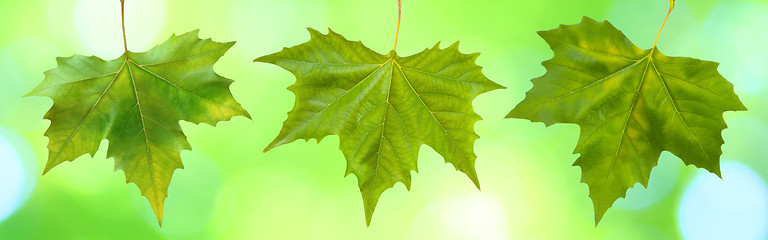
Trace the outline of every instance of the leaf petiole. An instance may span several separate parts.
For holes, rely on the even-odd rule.
[[[401,16],[402,2],[401,0],[397,0],[398,6],[398,16],[396,32],[395,40],[393,50],[393,53],[396,49],[399,33],[400,24]],[[394,55],[393,56],[394,58]]]
[[[662,31],[663,30],[668,18],[670,15],[675,6],[675,0],[669,0],[669,2],[670,6],[667,14],[663,22],[655,41],[653,45],[652,49],[655,49]]]
[[[129,61],[128,54],[126,35],[125,28],[124,4],[125,0],[120,0],[121,6],[121,15],[122,31],[124,43],[125,56],[127,62],[128,59]]]

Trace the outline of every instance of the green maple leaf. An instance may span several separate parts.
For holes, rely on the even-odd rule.
[[[582,168],[582,182],[588,184],[595,211],[595,219],[597,224],[609,207],[619,198],[624,197],[627,190],[638,182],[647,187],[651,169],[656,166],[661,152],[666,150],[681,158],[684,162],[720,175],[719,159],[723,142],[721,131],[727,127],[722,116],[725,111],[742,111],[746,109],[733,90],[733,86],[717,72],[718,63],[683,57],[669,57],[664,55],[655,47],[649,50],[643,50],[637,47],[618,30],[607,21],[601,22],[585,17],[579,25],[563,25],[556,29],[538,33],[548,43],[554,52],[554,58],[541,63],[547,70],[546,75],[532,80],[534,86],[526,95],[525,99],[511,111],[507,117],[527,119],[543,123],[548,126],[557,123],[574,123],[580,125],[581,133],[575,152],[581,155],[574,164]]]
[[[122,169],[126,175],[126,181],[135,183],[153,208],[158,222],[162,224],[163,206],[173,172],[178,168],[183,168],[179,151],[191,148],[179,125],[180,120],[214,125],[238,115],[250,118],[249,114],[236,102],[228,90],[232,80],[220,76],[214,72],[213,65],[235,42],[219,43],[207,39],[203,41],[197,37],[197,30],[178,36],[173,36],[167,41],[144,53],[127,52],[118,59],[106,61],[99,58],[76,55],[66,58],[57,58],[58,67],[46,72],[44,81],[27,95],[52,97],[54,104],[44,117],[52,122],[45,135],[49,137],[49,156],[44,173],[63,162],[70,161],[87,153],[93,156],[103,138],[110,141],[107,157],[114,157],[116,169]]]
[[[479,94],[503,87],[487,79],[475,63],[478,54],[463,54],[458,51],[458,42],[445,49],[439,49],[439,43],[432,48],[408,57],[399,57],[393,50],[387,55],[379,54],[365,47],[362,43],[349,41],[332,31],[325,35],[313,29],[309,29],[311,39],[307,42],[255,60],[259,62],[272,63],[293,73],[297,79],[296,83],[288,88],[296,95],[295,105],[278,135],[264,151],[300,139],[321,139],[329,135],[339,135],[340,147],[347,160],[346,174],[354,173],[358,178],[368,225],[381,193],[401,181],[409,189],[411,181],[410,171],[417,171],[417,155],[421,144],[427,144],[466,175],[479,187],[474,165],[476,157],[473,151],[473,145],[478,136],[474,133],[473,124],[482,118],[473,112],[472,101]]]

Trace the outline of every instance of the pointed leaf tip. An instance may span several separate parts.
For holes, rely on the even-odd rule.
[[[155,213],[156,220],[157,220],[159,228],[160,227],[162,227],[163,223],[163,215],[162,210],[160,210],[161,212],[159,213],[155,211],[154,213]]]
[[[459,47],[460,41],[457,41],[453,43],[447,48],[451,49],[455,49],[457,52]]]

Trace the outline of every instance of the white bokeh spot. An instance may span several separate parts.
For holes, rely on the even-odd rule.
[[[0,221],[5,219],[18,208],[23,199],[25,183],[24,170],[19,154],[7,139],[0,133]]]
[[[421,212],[414,222],[412,229],[412,239],[450,239],[461,240],[465,239],[480,240],[497,240],[508,239],[510,235],[508,228],[508,220],[506,216],[506,210],[498,200],[486,194],[477,193],[460,196],[451,197],[442,201],[431,204]]]
[[[326,22],[327,4],[322,1],[305,1],[300,3],[295,1],[244,0],[234,0],[232,4],[231,17],[232,29],[235,35],[245,49],[245,54],[267,54],[278,50],[285,46],[287,42],[292,42],[305,41],[309,37],[305,28],[307,24],[322,25]]]
[[[105,59],[114,59],[122,55],[124,50],[123,43],[119,1],[91,0],[78,0],[74,9],[74,23],[77,34],[85,47],[89,51],[86,55],[95,55]],[[166,16],[166,0],[131,0],[125,2],[125,22],[128,50],[134,52],[144,52],[156,45],[159,35],[163,29]]]
[[[768,238],[768,188],[765,183],[754,171],[739,163],[724,163],[721,169],[723,178],[722,180],[710,173],[700,173],[683,195],[678,212],[678,223],[683,237],[690,240],[711,239],[726,239],[759,240]]]

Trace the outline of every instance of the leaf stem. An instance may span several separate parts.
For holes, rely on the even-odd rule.
[[[395,40],[393,50],[394,52],[396,49],[399,33],[401,17],[402,1],[403,0],[397,0],[398,6],[398,16],[396,32]]]
[[[669,10],[663,22],[655,41],[653,45],[653,48],[655,48],[657,44],[661,34],[668,19],[671,13],[675,6],[675,0],[669,0]]]
[[[125,0],[120,0],[121,4],[121,16],[122,30],[124,46],[125,56],[126,60],[129,60],[128,55],[127,43],[126,36],[125,27],[124,4]]]

